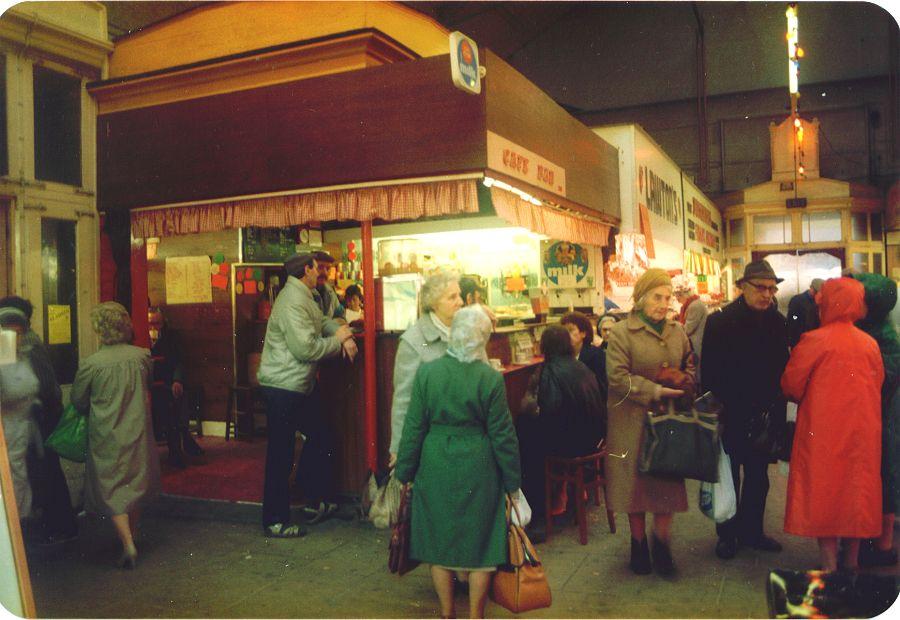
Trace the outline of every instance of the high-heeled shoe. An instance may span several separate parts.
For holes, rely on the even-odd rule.
[[[123,551],[118,563],[119,568],[130,570],[135,569],[137,560],[137,552],[136,548],[123,550]]]

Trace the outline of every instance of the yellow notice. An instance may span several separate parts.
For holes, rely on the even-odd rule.
[[[212,292],[210,271],[211,267],[211,260],[207,255],[197,257],[174,257],[166,259],[165,279],[166,287],[166,304],[212,303]]]
[[[48,345],[70,344],[72,340],[71,337],[71,307],[67,305],[47,305],[48,325]]]

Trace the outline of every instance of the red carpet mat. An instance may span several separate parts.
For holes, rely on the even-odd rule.
[[[167,463],[168,448],[161,444],[158,449],[161,467],[163,492],[167,494],[207,499],[261,503],[265,463],[266,441],[261,438],[251,442],[234,440],[226,442],[223,437],[202,437],[196,439],[205,452],[201,457],[185,456],[189,466],[183,470],[173,467]]]

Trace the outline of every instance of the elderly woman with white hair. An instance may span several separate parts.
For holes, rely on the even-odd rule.
[[[423,363],[437,359],[446,354],[451,324],[455,314],[463,306],[458,275],[451,272],[439,272],[430,276],[425,282],[420,292],[420,318],[401,335],[395,359],[393,378],[393,396],[391,414],[390,467],[395,464],[400,440],[412,393],[413,383],[418,367]]]
[[[399,450],[396,475],[401,484],[414,481],[410,546],[410,558],[431,564],[432,579],[440,600],[442,617],[455,617],[453,590],[454,571],[468,573],[470,618],[483,618],[485,602],[493,571],[508,560],[504,495],[517,493],[520,485],[519,448],[507,402],[504,381],[501,374],[486,363],[485,347],[492,328],[491,321],[478,305],[458,311],[452,322],[447,353],[438,359],[421,365],[416,374]]]
[[[98,351],[82,361],[72,385],[71,402],[80,410],[89,411],[88,450],[85,473],[85,510],[111,518],[123,547],[119,565],[124,568],[135,568],[137,556],[134,537],[141,507],[158,493],[160,484],[159,463],[154,443],[149,412],[149,378],[153,369],[149,350],[128,344],[132,341],[132,326],[130,318],[124,307],[114,302],[104,302],[95,307],[91,313],[92,326],[102,346]]]

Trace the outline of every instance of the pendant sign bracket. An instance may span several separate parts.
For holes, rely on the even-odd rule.
[[[470,94],[477,95],[481,93],[481,79],[484,73],[484,68],[480,66],[477,43],[459,31],[454,31],[449,36],[449,42],[451,66],[451,76],[453,84],[458,88]]]

